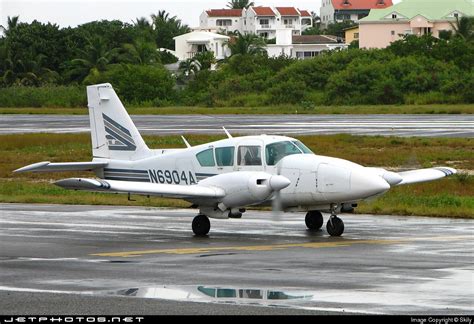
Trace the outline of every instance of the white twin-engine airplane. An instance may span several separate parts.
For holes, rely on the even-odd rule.
[[[241,218],[246,206],[257,206],[272,205],[274,210],[289,211],[306,211],[305,225],[311,230],[319,230],[323,224],[322,212],[330,212],[326,228],[330,236],[340,236],[344,230],[344,222],[335,214],[354,209],[358,202],[384,193],[394,186],[434,180],[457,173],[455,169],[444,167],[422,169],[396,173],[380,168],[370,168],[342,159],[316,155],[300,141],[289,137],[268,135],[233,137],[226,131],[227,139],[192,147],[183,137],[187,149],[149,149],[110,84],[100,84],[87,87],[93,154],[93,160],[89,162],[58,163],[40,162],[19,169],[14,172],[73,171],[93,171],[98,178],[70,178],[54,182],[58,186],[69,189],[166,197],[184,199],[200,209],[192,224],[193,231],[197,236],[207,235],[210,229],[209,218]]]

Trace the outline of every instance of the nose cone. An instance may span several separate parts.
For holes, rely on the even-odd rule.
[[[289,186],[291,182],[289,179],[283,176],[279,175],[272,175],[269,182],[270,186],[270,188],[274,191],[278,191],[283,189]]]
[[[367,198],[384,192],[390,189],[389,183],[381,177],[372,173],[361,170],[353,170],[351,177],[351,192],[356,195],[360,197]]]

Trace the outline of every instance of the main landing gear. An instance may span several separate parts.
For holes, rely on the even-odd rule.
[[[326,227],[327,231],[330,236],[341,236],[344,231],[344,224],[342,220],[336,214],[337,205],[331,205],[331,215],[327,223]],[[322,227],[323,223],[323,217],[320,211],[310,211],[306,214],[305,221],[306,225],[309,230],[318,230]]]
[[[209,233],[210,229],[210,222],[208,217],[204,215],[201,214],[196,216],[193,220],[192,225],[192,229],[195,235],[198,236],[205,236]]]
[[[317,211],[310,211],[306,214],[305,221],[306,225],[309,230],[319,230],[322,226],[324,221],[321,212]]]

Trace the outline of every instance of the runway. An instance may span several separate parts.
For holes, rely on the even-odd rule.
[[[295,135],[336,134],[343,133],[357,135],[365,135],[439,137],[461,137],[470,138],[474,137],[474,115],[469,115],[136,115],[131,117],[142,134],[222,134],[222,126],[226,127],[233,134],[278,134]],[[45,132],[58,133],[66,133],[89,132],[89,118],[85,115],[2,115],[0,119],[0,134],[11,134]]]
[[[135,314],[368,314],[472,314],[474,310],[473,243],[474,221],[465,219],[362,215],[342,214],[346,229],[342,238],[329,237],[325,230],[311,232],[306,230],[303,214],[288,213],[281,216],[279,222],[273,221],[272,212],[248,211],[242,219],[211,220],[212,228],[209,237],[197,238],[192,235],[191,222],[197,210],[107,206],[75,206],[20,204],[0,204],[0,314]]]

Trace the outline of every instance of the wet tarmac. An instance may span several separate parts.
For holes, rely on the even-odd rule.
[[[225,126],[232,134],[254,135],[258,134],[307,135],[339,134],[395,136],[408,137],[414,136],[425,137],[461,137],[470,138],[474,137],[474,115],[390,115],[385,115],[139,115],[131,116],[140,132],[145,135],[194,134],[224,134],[221,127]],[[57,133],[69,133],[90,132],[89,117],[85,115],[3,115],[0,119],[0,134],[11,134],[44,132]]]
[[[343,313],[372,314],[472,314],[474,310],[473,220],[440,218],[363,215],[342,214],[346,230],[341,238],[329,237],[325,230],[311,232],[306,230],[303,214],[289,213],[280,216],[276,223],[271,212],[249,211],[241,219],[213,220],[210,235],[204,238],[193,237],[190,224],[197,210],[189,209],[164,209],[139,207],[0,204],[0,314],[225,314],[339,314]]]

